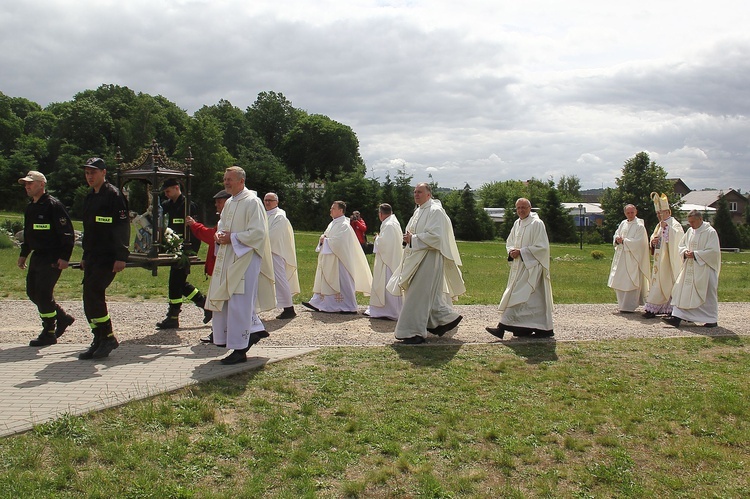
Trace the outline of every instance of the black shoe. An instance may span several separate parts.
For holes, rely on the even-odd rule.
[[[320,310],[316,307],[312,305],[308,302],[302,302],[302,305],[307,308],[311,310],[316,312],[320,312]]]
[[[212,318],[213,312],[210,310],[204,309],[204,312],[203,323],[206,324],[212,320]]]
[[[73,316],[65,314],[57,318],[57,323],[55,331],[55,337],[58,338],[65,332],[67,328],[75,322],[75,318]]]
[[[681,322],[681,319],[677,317],[671,316],[667,317],[662,318],[662,321],[667,323],[675,327],[679,327]]]
[[[205,343],[213,343],[213,333],[210,333],[208,336],[200,338],[200,342]]]
[[[652,319],[656,317],[656,314],[651,312],[648,312],[648,311],[642,314],[642,316],[643,318],[648,319]]]
[[[426,342],[425,338],[421,336],[412,336],[412,337],[401,339],[401,344],[410,345],[414,345],[421,344]]]
[[[532,336],[534,338],[549,338],[554,336],[554,332],[551,330],[548,331],[544,330],[538,330],[534,332]]]
[[[42,331],[37,338],[29,342],[29,346],[35,347],[39,347],[51,345],[56,344],[57,340],[55,334],[46,331]]]
[[[715,322],[711,323],[705,323],[703,326],[703,327],[708,328],[714,328],[718,326],[719,325]]]
[[[225,365],[231,365],[239,363],[247,362],[246,349],[236,349],[226,357],[221,359],[220,362]]]
[[[487,332],[500,339],[503,339],[505,331],[504,329],[499,327],[497,328],[489,327],[484,328]]]
[[[282,312],[282,313],[277,316],[276,315],[276,319],[280,320],[291,319],[297,316],[293,306],[291,307],[285,307]]]
[[[111,352],[119,346],[119,342],[113,335],[103,338],[98,348],[92,353],[92,358],[96,359],[108,357]]]
[[[358,314],[358,311],[339,311],[339,314],[350,315],[354,315]]]
[[[179,328],[179,321],[177,317],[170,317],[168,316],[162,321],[156,324],[156,329],[175,329]]]
[[[428,332],[439,336],[443,336],[447,332],[457,327],[463,318],[460,314],[456,319],[447,324],[438,326],[435,328],[426,328]]]
[[[253,345],[258,343],[261,339],[267,338],[270,336],[268,332],[264,330],[262,331],[255,332],[250,334],[248,348],[252,347]]]

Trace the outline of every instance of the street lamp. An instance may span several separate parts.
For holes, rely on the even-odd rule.
[[[578,206],[579,212],[579,217],[578,221],[579,221],[580,243],[580,248],[582,251],[583,237],[583,215],[585,212],[585,208],[582,203],[581,205],[580,202]]]

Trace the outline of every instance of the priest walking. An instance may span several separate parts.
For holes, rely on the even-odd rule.
[[[273,309],[275,305],[274,274],[266,212],[256,193],[245,187],[246,172],[240,167],[233,166],[226,170],[224,177],[224,189],[232,196],[226,203],[222,211],[215,236],[216,252],[216,263],[209,287],[206,307],[213,311],[212,328],[214,344],[223,345],[234,351],[220,361],[224,364],[234,364],[246,361],[248,348],[269,336],[256,312]]]
[[[635,311],[637,307],[644,304],[649,290],[650,260],[648,246],[648,237],[643,220],[637,217],[637,208],[632,204],[627,204],[624,209],[626,219],[621,222],[613,238],[615,252],[612,262],[608,285],[616,291],[619,312],[630,313]]]

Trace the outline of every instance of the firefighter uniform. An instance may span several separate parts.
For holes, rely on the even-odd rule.
[[[106,301],[106,290],[116,276],[113,268],[115,261],[127,261],[129,254],[130,226],[128,205],[127,201],[117,188],[105,180],[98,192],[91,190],[85,198],[83,212],[83,254],[82,261],[84,265],[83,292],[83,301],[84,311],[95,338],[89,350],[80,354],[78,358],[85,359],[106,357],[118,344],[113,332]],[[84,167],[105,169],[103,159],[91,158]]]
[[[160,329],[179,328],[179,316],[184,299],[190,300],[204,311],[204,323],[210,321],[210,313],[204,310],[205,296],[195,287],[187,281],[190,270],[190,265],[173,264],[170,268],[168,290],[169,304],[166,318],[155,326]],[[162,203],[165,227],[170,229],[186,241],[183,244],[183,251],[189,251],[197,254],[201,243],[200,239],[193,237],[185,222],[188,214],[195,219],[197,212],[197,207],[194,203],[190,202],[190,213],[186,212],[186,197],[181,193],[175,201],[168,199]],[[180,185],[176,179],[167,179],[162,186],[162,191],[168,187]]]
[[[56,198],[44,192],[37,201],[32,200],[26,207],[24,219],[24,236],[19,257],[26,259],[31,253],[26,279],[26,289],[28,297],[36,305],[44,327],[38,338],[30,342],[30,346],[43,346],[57,343],[57,339],[75,319],[64,311],[54,298],[54,288],[62,272],[58,265],[58,260],[69,261],[74,247],[75,237],[71,220],[64,205]],[[46,182],[46,178],[37,172],[29,172],[29,176],[19,179],[19,183],[37,180],[32,174],[37,174]]]

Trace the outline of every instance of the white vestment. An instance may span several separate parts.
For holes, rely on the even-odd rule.
[[[228,199],[221,214],[217,230],[231,233],[231,244],[216,245],[216,262],[207,293],[206,308],[213,311],[212,327],[215,344],[223,344],[224,338],[228,349],[241,349],[247,347],[250,333],[264,330],[263,324],[257,316],[257,312],[273,309],[275,304],[274,277],[270,243],[265,210],[255,192],[246,189]]]
[[[642,219],[636,218],[632,221],[623,220],[614,235],[613,240],[615,252],[612,262],[608,285],[615,290],[620,311],[633,312],[639,305],[643,305],[647,296],[649,287],[650,265],[648,236]],[[623,239],[619,245],[615,241],[619,237]]]
[[[297,264],[295,240],[292,226],[286,216],[286,212],[277,207],[267,212],[271,250],[273,256],[277,307],[284,308],[293,306],[292,296],[300,292]]]
[[[401,227],[395,215],[391,214],[381,223],[380,232],[375,238],[373,251],[375,255],[372,286],[369,305],[364,314],[376,318],[386,318],[397,321],[402,308],[402,297],[393,295],[386,289],[386,285],[393,274],[400,264],[403,256],[402,235]]]
[[[320,310],[326,312],[357,312],[356,291],[369,294],[372,283],[372,275],[367,260],[347,217],[341,216],[331,221],[324,233],[323,243],[316,248],[319,253],[313,290],[314,295],[309,303]]]
[[[650,287],[646,302],[645,310],[649,312],[669,314],[671,310],[671,294],[674,283],[680,271],[682,261],[679,254],[679,244],[684,234],[684,230],[678,221],[673,216],[666,219],[667,227],[662,228],[660,223],[655,228],[650,239],[658,238],[659,242],[654,250]]]
[[[683,258],[682,266],[672,291],[672,316],[694,322],[714,323],[718,322],[718,279],[721,267],[721,256],[719,239],[715,229],[706,221],[697,229],[689,228],[680,242],[679,249],[681,257],[688,250],[693,252],[695,258]]]
[[[553,303],[550,276],[550,249],[544,223],[533,211],[527,218],[516,220],[506,241],[506,248],[508,252],[514,249],[520,250],[520,256],[511,262],[507,286],[499,304],[499,309],[502,314],[500,322],[505,326],[511,326],[508,330],[513,331],[513,326],[538,331],[549,331],[553,330],[552,315]]]
[[[460,268],[462,264],[456,243],[452,225],[439,200],[430,199],[416,209],[405,229],[412,234],[411,243],[405,249],[401,263],[389,281],[386,288],[391,294],[398,296],[404,294],[403,308],[397,323],[395,333],[396,338],[403,339],[418,336],[426,336],[426,329],[448,324],[458,318],[458,314],[453,311],[451,301],[466,292]]]

